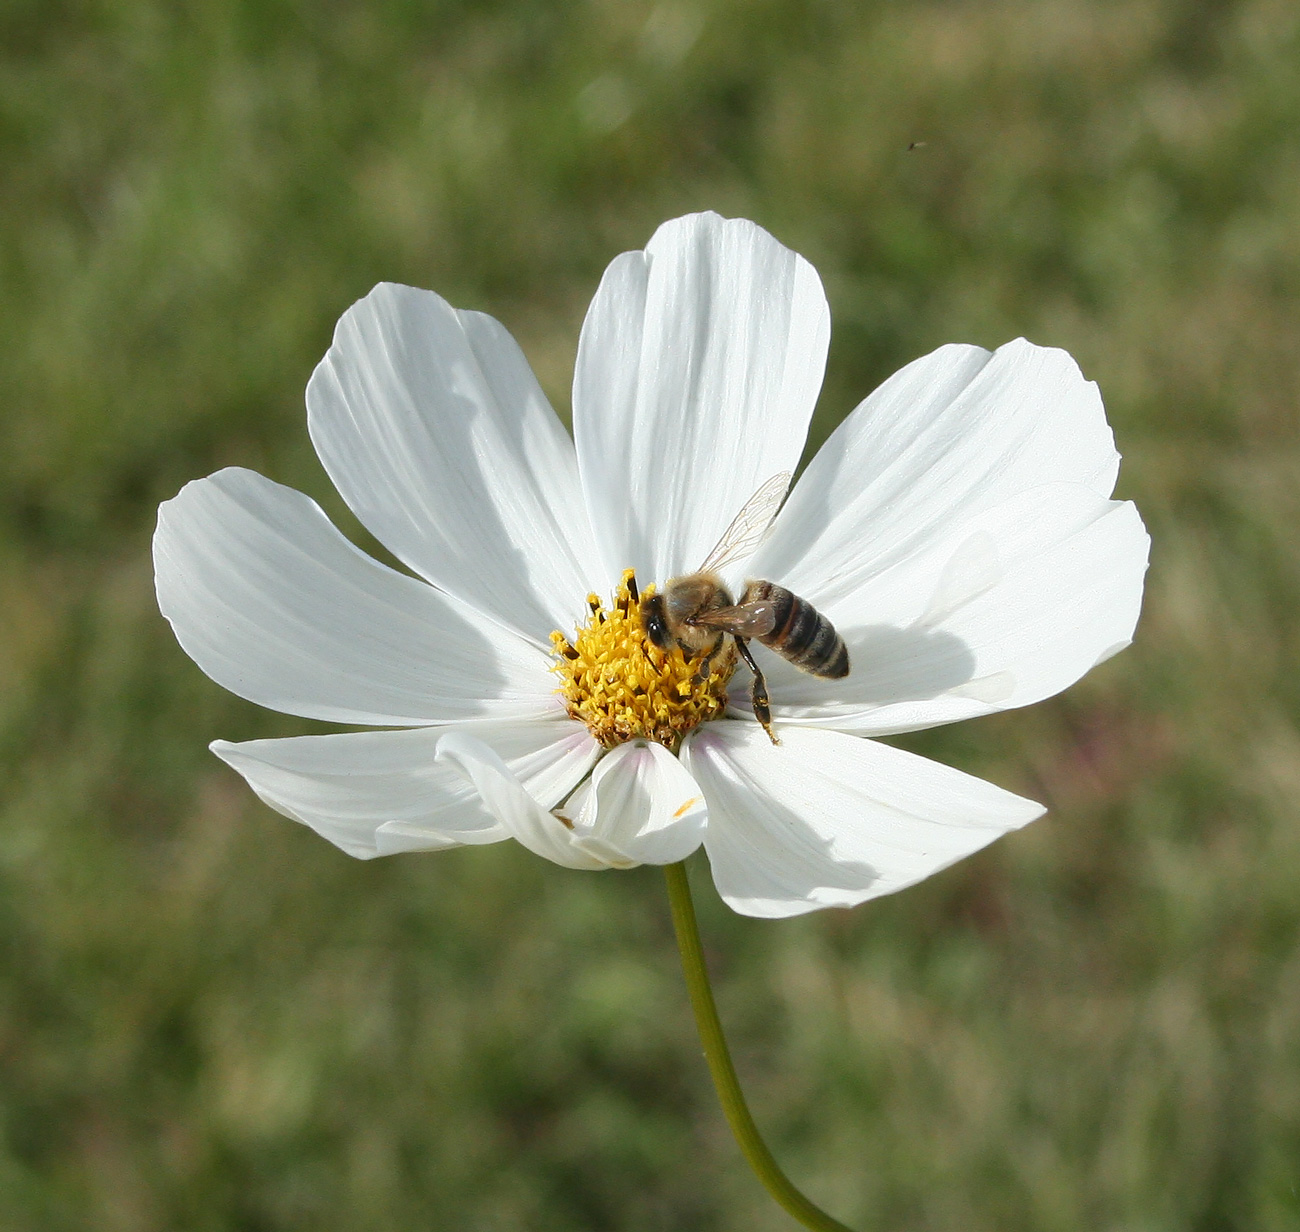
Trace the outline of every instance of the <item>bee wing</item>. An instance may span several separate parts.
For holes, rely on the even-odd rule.
[[[776,474],[768,480],[750,497],[701,565],[699,572],[713,572],[722,570],[730,564],[751,554],[764,539],[787,491],[791,478],[791,471]]]
[[[761,638],[772,632],[776,623],[775,605],[765,600],[757,600],[733,606],[710,610],[694,618],[691,623],[703,627],[712,628],[744,638]]]

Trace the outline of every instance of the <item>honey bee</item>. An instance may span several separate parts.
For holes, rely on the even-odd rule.
[[[702,656],[695,677],[706,680],[712,661],[730,638],[752,672],[751,698],[755,715],[774,744],[780,743],[771,726],[770,701],[764,676],[747,645],[748,639],[756,639],[802,670],[820,677],[836,679],[846,676],[850,669],[847,647],[831,622],[814,608],[812,604],[771,581],[750,580],[736,603],[718,573],[729,564],[751,554],[765,537],[792,477],[785,471],[768,480],[749,499],[697,571],[669,579],[660,590],[640,600],[642,621],[650,642],[666,651],[677,644],[687,656]]]

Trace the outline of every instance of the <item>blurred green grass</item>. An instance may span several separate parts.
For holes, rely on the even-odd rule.
[[[563,411],[579,323],[604,264],[672,215],[703,207],[754,218],[814,261],[826,282],[835,328],[815,439],[899,364],[947,340],[996,344],[1019,334],[1070,350],[1101,385],[1126,460],[1119,493],[1138,500],[1156,543],[1137,644],[1052,704],[906,739],[907,745],[1047,802],[1050,817],[915,890],[856,910],[773,924],[732,917],[693,868],[722,1007],[759,1120],[791,1173],[825,1206],[861,1229],[1273,1231],[1300,1227],[1300,553],[1300,12],[1290,0],[1066,0],[857,4],[815,0],[615,2],[7,0],[0,19],[0,1227],[27,1230],[747,1229],[789,1228],[745,1171],[716,1111],[688,1016],[657,872],[573,875],[506,846],[360,864],[264,808],[206,750],[206,741],[311,730],[228,697],[187,661],[154,608],[147,548],[156,505],[189,479],[235,462],[311,492],[363,543],[306,442],[301,392],[341,310],[384,277],[431,288],[507,323]]]

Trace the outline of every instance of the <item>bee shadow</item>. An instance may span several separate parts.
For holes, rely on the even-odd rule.
[[[967,642],[948,631],[912,626],[872,625],[840,628],[850,656],[850,675],[835,681],[808,675],[771,653],[760,652],[759,663],[765,675],[774,706],[805,706],[841,703],[860,706],[884,705],[929,700],[952,692],[994,702],[1010,689],[1010,677],[1004,674],[976,679],[977,659]],[[742,664],[731,687],[738,704],[748,705],[750,674]]]
[[[847,690],[855,701],[874,703],[927,700],[973,684],[977,661],[969,643],[949,632],[938,629],[874,625],[850,629],[842,632],[849,649],[851,669]]]

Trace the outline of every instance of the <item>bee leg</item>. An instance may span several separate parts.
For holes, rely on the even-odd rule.
[[[762,726],[774,745],[779,745],[780,741],[771,724],[770,702],[764,677],[747,646],[745,639],[737,636],[734,640],[740,654],[750,668],[753,676],[751,687],[751,700],[756,719]]]
[[[694,675],[694,684],[700,685],[707,681],[711,671],[711,663],[717,652],[717,646],[715,648],[704,655],[699,664]]]

